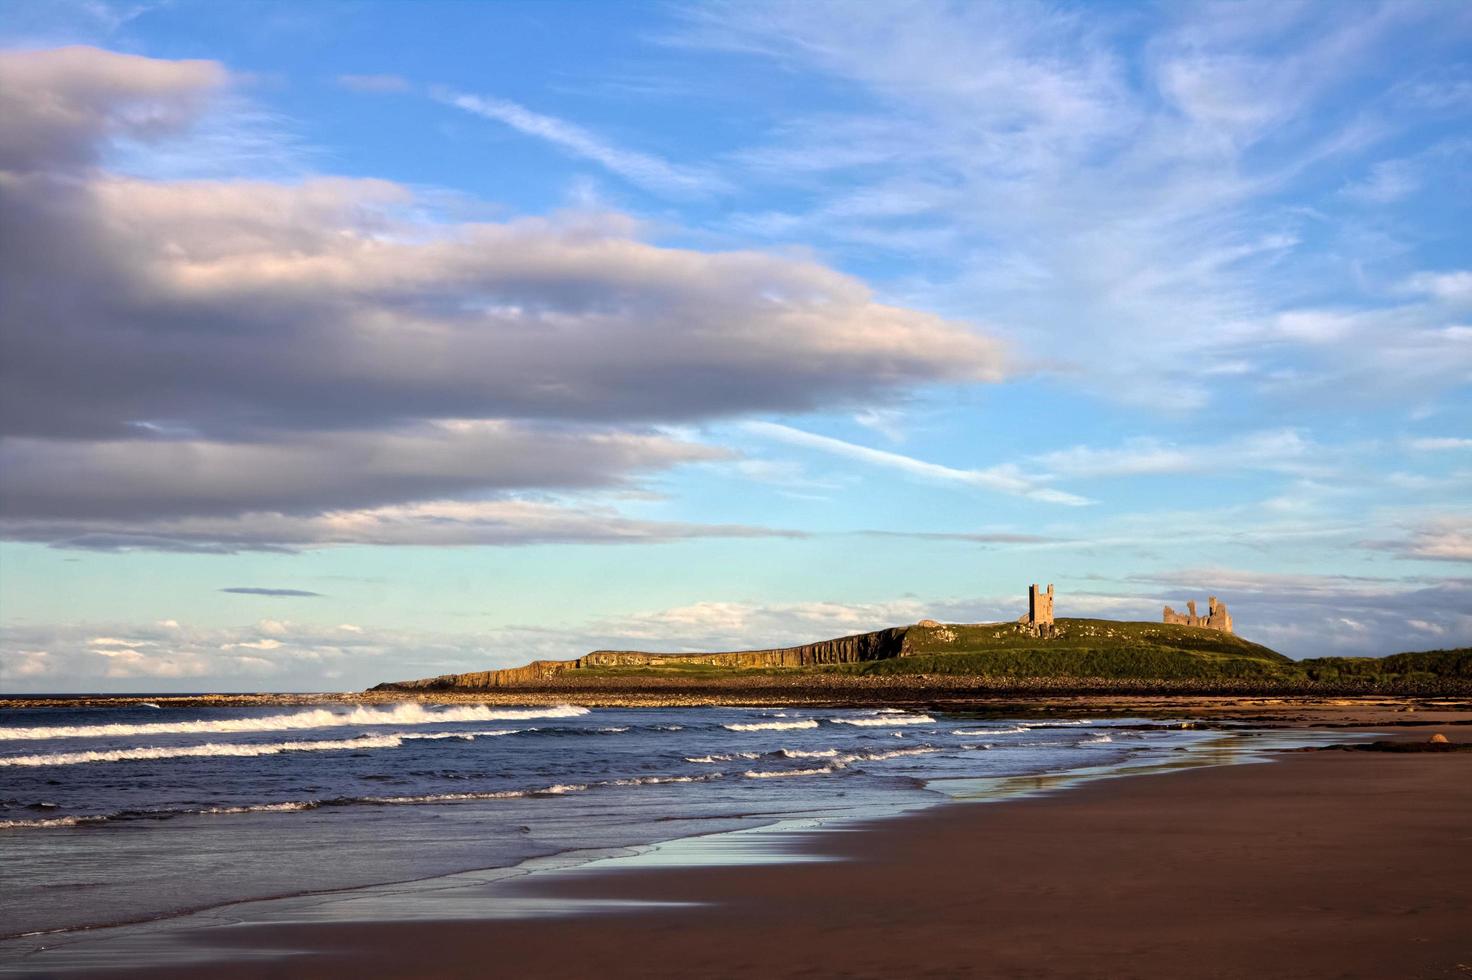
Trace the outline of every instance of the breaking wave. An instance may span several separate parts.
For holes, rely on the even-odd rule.
[[[809,719],[805,720],[744,723],[736,723],[723,725],[727,730],[742,732],[774,730],[788,730],[817,728],[819,723],[815,720]]]
[[[1017,726],[1006,728],[980,729],[961,729],[953,730],[950,734],[961,736],[1019,734],[1028,731],[1029,729]]]
[[[417,725],[483,721],[513,721],[533,719],[578,717],[589,713],[589,709],[571,705],[517,709],[499,709],[481,705],[451,707],[433,710],[416,703],[402,703],[386,709],[359,707],[347,712],[317,709],[260,717],[133,724],[39,727],[0,727],[0,740],[38,740],[64,738],[203,733],[212,734],[279,731],[349,726]]]
[[[65,828],[127,820],[161,820],[181,816],[205,816],[304,811],[360,805],[385,806],[501,800],[567,795],[601,787],[707,782],[724,778],[724,773],[715,772],[699,775],[629,777],[585,783],[563,783],[529,789],[392,796],[367,796],[186,809],[126,810],[104,815],[85,815],[35,819],[0,819],[0,830],[15,830]]]
[[[810,776],[830,774],[836,770],[833,766],[799,770],[787,770],[765,771],[749,770],[744,773],[745,778],[758,779]]]
[[[722,762],[733,761],[737,759],[752,760],[759,758],[762,753],[754,752],[739,752],[735,753],[713,754],[695,757],[686,757],[685,762],[700,764],[712,764]]]
[[[897,717],[893,715],[886,715],[881,717],[833,718],[828,719],[829,723],[866,727],[891,727],[900,725],[935,724],[935,719],[927,715],[903,715]]]
[[[397,735],[371,735],[350,739],[247,744],[206,743],[202,745],[163,747],[138,747],[124,749],[0,757],[0,767],[61,766],[79,764],[195,757],[252,757],[302,751],[332,751],[393,748],[401,746],[403,736]]]

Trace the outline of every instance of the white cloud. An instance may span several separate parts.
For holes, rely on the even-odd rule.
[[[1468,449],[1472,449],[1472,438],[1454,437],[1422,437],[1409,440],[1407,444],[1413,450],[1424,452],[1438,452]]]
[[[478,116],[500,122],[522,133],[542,139],[577,157],[588,159],[631,182],[653,191],[683,196],[716,192],[728,189],[724,180],[712,174],[676,165],[655,156],[618,147],[571,122],[535,112],[509,100],[438,90],[434,93],[440,101]]]
[[[969,486],[1055,504],[1081,506],[1090,503],[1087,498],[1045,486],[1041,480],[1027,477],[1014,467],[1005,465],[982,469],[960,469],[924,461],[900,454],[868,447],[770,422],[749,422],[742,425],[744,431],[788,444],[816,450],[869,465],[901,472],[929,482]]]

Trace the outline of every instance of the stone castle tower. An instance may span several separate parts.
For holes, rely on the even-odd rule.
[[[1028,602],[1028,614],[1020,620],[1034,627],[1047,626],[1051,627],[1054,622],[1054,585],[1050,583],[1044,593],[1038,584],[1033,584],[1029,587]]]
[[[1204,617],[1198,615],[1195,600],[1188,601],[1187,608],[1188,612],[1184,614],[1175,612],[1169,605],[1164,607],[1163,622],[1167,624],[1183,625],[1216,630],[1227,633],[1233,633],[1232,619],[1225,604],[1218,601],[1217,597],[1211,595],[1208,599],[1208,614]]]

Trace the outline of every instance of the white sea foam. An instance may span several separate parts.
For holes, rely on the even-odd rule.
[[[856,753],[845,761],[882,761],[894,758],[933,754],[944,750],[939,748],[928,746],[909,749],[902,749],[879,752]]]
[[[807,720],[743,723],[729,724],[722,726],[731,731],[745,732],[754,731],[809,729],[818,727],[817,720],[805,719]]]
[[[891,715],[881,717],[831,718],[827,721],[836,724],[843,724],[864,727],[890,727],[901,725],[933,724],[935,719],[927,715],[905,715],[898,717]]]
[[[290,812],[314,809],[321,805],[316,801],[288,801],[277,803],[260,804],[232,807],[221,807],[211,808],[203,812],[211,814],[227,814],[257,812]]]
[[[715,772],[696,776],[646,776],[617,779],[599,785],[627,786],[665,784],[670,783],[684,783],[705,782],[723,778],[724,774],[719,772]]]
[[[336,751],[400,747],[401,735],[370,735],[351,739],[244,744],[208,743],[190,746],[133,747],[125,749],[42,754],[0,757],[0,767],[58,766],[79,764],[195,757],[251,757],[301,751]]]
[[[1024,722],[1020,723],[1023,728],[1061,727],[1068,726],[1085,726],[1094,724],[1093,720],[1085,719],[1059,720]]]
[[[697,757],[685,757],[686,762],[701,764],[712,764],[722,762],[733,761],[737,759],[752,760],[759,758],[762,753],[752,752],[740,752],[736,753],[713,754]]]
[[[403,703],[387,708],[358,707],[344,713],[323,708],[268,716],[227,719],[128,724],[39,727],[0,727],[0,741],[169,734],[266,732],[348,726],[418,725],[481,721],[508,721],[534,719],[578,717],[589,713],[587,708],[565,705],[519,709],[495,708],[483,705],[460,706],[434,709],[415,703]]]
[[[69,816],[67,817],[38,819],[34,820],[0,820],[0,830],[41,829],[74,827],[85,824],[101,822],[108,818],[97,816]]]
[[[628,732],[629,728],[626,726],[621,727],[606,727],[597,729],[599,733],[608,734],[615,734]]]
[[[745,771],[745,778],[760,779],[810,776],[834,773],[834,768],[830,766],[818,768],[798,770],[759,771],[753,770]]]
[[[407,740],[435,740],[456,739],[466,741],[473,741],[479,737],[494,737],[515,734],[524,730],[514,729],[500,729],[463,732],[452,731],[446,732],[420,733],[396,733],[401,738]]]
[[[778,750],[776,754],[789,758],[834,758],[840,753],[835,747],[823,750],[803,750],[783,748]]]
[[[1079,744],[1093,744],[1108,743],[1112,742],[1112,738],[1106,734],[1100,734],[1080,740]]]
[[[964,736],[1014,734],[1021,734],[1029,729],[1014,726],[1009,728],[991,729],[963,729],[953,730],[951,734],[955,735]]]

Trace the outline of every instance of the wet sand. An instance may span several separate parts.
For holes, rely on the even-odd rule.
[[[216,948],[220,962],[136,970],[137,977],[980,977],[1011,978],[1442,978],[1472,973],[1472,752],[1425,754],[1321,751],[1284,754],[1278,762],[1110,780],[1049,796],[998,803],[952,803],[902,817],[804,838],[828,862],[580,871],[531,876],[485,891],[486,907],[534,899],[688,902],[692,907],[629,910],[543,919],[234,926],[197,933],[192,940]],[[230,962],[233,950],[296,949],[291,958]]]

